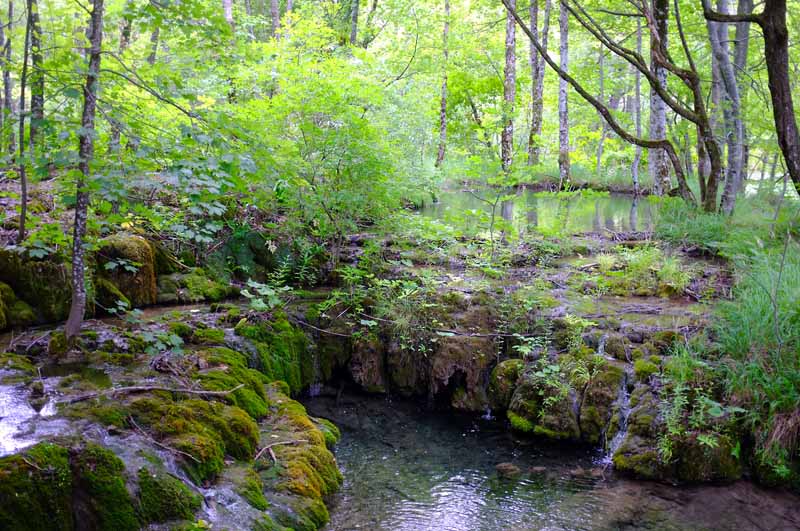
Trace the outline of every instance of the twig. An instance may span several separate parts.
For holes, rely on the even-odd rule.
[[[124,393],[136,393],[154,391],[160,391],[207,396],[225,396],[236,391],[244,386],[243,382],[230,390],[222,391],[217,391],[197,390],[182,388],[172,388],[160,386],[134,386],[118,388],[96,393],[91,393],[71,398],[63,402],[65,403],[74,403],[98,397],[111,396]]]
[[[153,443],[160,447],[164,449],[190,458],[199,464],[201,461],[190,453],[180,450],[174,448],[159,442],[145,432],[135,421],[132,416],[128,416],[128,420],[141,435]]]
[[[349,334],[344,334],[332,331],[319,328],[304,321],[299,319],[293,318],[289,318],[295,323],[312,329],[321,333],[340,337],[344,337],[349,338],[353,336]]]
[[[20,456],[23,461],[30,466],[40,471],[43,471],[43,469],[34,463],[30,461],[25,457],[24,456]]]
[[[301,443],[307,443],[307,440],[290,440],[288,441],[280,441],[269,444],[260,449],[254,457],[254,461],[256,461],[262,456],[265,451],[269,451],[270,455],[277,464],[277,460],[274,456],[274,452],[271,451],[272,447],[280,445],[285,445]]]

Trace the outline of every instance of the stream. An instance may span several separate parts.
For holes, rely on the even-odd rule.
[[[370,530],[375,531],[514,531],[685,530],[800,529],[800,510],[794,497],[762,489],[744,480],[727,486],[684,486],[679,488],[618,478],[603,463],[603,456],[598,450],[514,439],[502,422],[431,412],[411,402],[344,394],[337,404],[334,397],[318,396],[304,402],[311,414],[332,418],[342,429],[342,439],[334,451],[345,478],[341,491],[330,498],[331,521],[324,531]],[[512,463],[520,470],[516,477],[503,477],[495,467],[501,463]]]

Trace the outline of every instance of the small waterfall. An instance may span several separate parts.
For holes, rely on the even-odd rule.
[[[490,407],[487,407],[486,412],[481,417],[481,419],[489,421],[493,420],[496,418],[492,415],[492,411]]]
[[[630,411],[630,394],[628,390],[629,373],[625,371],[617,399],[614,405],[616,413],[618,417],[618,429],[611,441],[607,442],[607,450],[603,458],[602,463],[607,465],[612,463],[613,456],[624,440],[627,433],[627,424]]]
[[[608,333],[603,333],[598,342],[597,355],[604,357],[605,355],[605,348],[608,337]]]

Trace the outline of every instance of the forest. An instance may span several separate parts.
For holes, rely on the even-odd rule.
[[[747,530],[800,529],[800,134],[794,100],[800,83],[800,2],[793,0],[175,0],[9,0],[0,7],[0,529],[13,531],[244,530],[264,531]]]

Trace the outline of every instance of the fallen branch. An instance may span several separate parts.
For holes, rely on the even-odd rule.
[[[304,326],[324,334],[332,335],[334,336],[350,338],[352,336],[348,334],[344,334],[332,331],[319,328],[304,321],[299,319],[294,318],[290,318],[290,320],[302,326]]]
[[[102,392],[92,393],[70,398],[62,402],[70,404],[90,399],[121,394],[137,393],[153,391],[164,391],[174,393],[191,394],[205,396],[225,396],[234,392],[244,386],[243,382],[230,390],[222,391],[197,390],[185,388],[172,388],[161,386],[134,386],[112,389]]]
[[[280,445],[285,445],[301,443],[307,443],[307,440],[290,440],[288,441],[280,441],[269,444],[260,449],[254,457],[254,461],[256,461],[262,456],[265,451],[268,451],[273,460],[277,463],[277,459],[276,459],[272,450],[272,447]]]
[[[132,416],[128,416],[128,420],[140,434],[154,444],[168,451],[176,453],[187,457],[193,460],[199,464],[202,462],[190,453],[180,450],[174,448],[159,442],[145,432],[135,421]]]

